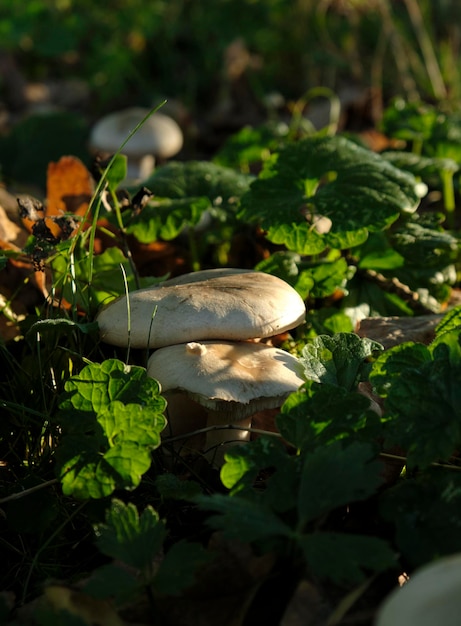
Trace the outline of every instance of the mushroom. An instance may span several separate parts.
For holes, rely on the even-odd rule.
[[[222,341],[218,342],[206,341],[194,342],[160,348],[153,353],[148,362],[147,373],[158,381],[168,402],[168,419],[171,435],[176,436],[203,426],[210,427],[238,426],[242,429],[237,431],[227,428],[213,428],[207,432],[204,448],[206,457],[220,465],[226,448],[221,445],[249,440],[252,416],[261,410],[279,408],[290,393],[296,391],[304,381],[301,374],[302,370],[299,360],[288,352],[262,343]]]
[[[157,348],[176,344],[210,339],[233,340],[239,341],[274,336],[296,327],[304,321],[305,305],[300,295],[284,281],[272,275],[256,271],[226,268],[193,273],[166,281],[159,285],[134,291],[111,302],[97,314],[101,340],[120,347],[130,346],[134,348]]]
[[[183,146],[183,134],[178,124],[171,117],[159,112],[154,112],[142,125],[123,147],[122,152],[128,157],[127,170],[127,178],[131,180],[143,180],[149,176],[153,169],[156,159],[167,159],[177,154]],[[91,130],[90,137],[90,148],[96,152],[110,155],[116,152],[134,129],[149,113],[149,109],[138,107],[132,107],[121,111],[111,113],[98,121]]]
[[[440,626],[458,626],[460,622],[461,608],[461,596],[459,591],[461,584],[461,554],[458,553],[435,561],[418,569],[403,586],[394,590],[384,601],[379,609],[374,626]]]

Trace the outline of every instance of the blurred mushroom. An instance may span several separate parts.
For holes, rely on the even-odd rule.
[[[385,599],[378,612],[374,626],[456,626],[460,625],[461,605],[461,595],[459,591],[461,586],[461,554],[456,554],[451,556],[442,558],[418,569],[402,587],[396,589]]]
[[[111,302],[99,312],[97,318],[101,339],[105,342],[122,347],[130,346],[134,348],[157,348],[175,344],[208,339],[241,340],[270,337],[296,327],[304,321],[305,305],[300,295],[284,281],[272,275],[256,271],[225,268],[188,274],[152,287],[131,292],[128,296],[123,296]]]
[[[183,146],[183,134],[178,124],[171,117],[159,112],[154,112],[144,123],[130,139],[122,149],[122,153],[126,155],[128,160],[127,170],[127,178],[131,180],[145,180],[153,170],[156,159],[164,160],[177,154]],[[114,154],[135,128],[149,114],[149,109],[138,107],[134,107],[112,113],[100,119],[94,126],[90,134],[90,148],[103,156]]]
[[[289,394],[295,391],[305,382],[301,375],[302,368],[297,358],[286,351],[265,344],[249,342],[218,342],[204,341],[168,346],[155,351],[149,359],[147,373],[160,383],[164,395],[168,402],[168,418],[171,434],[175,436],[203,427],[234,425],[242,429],[217,428],[207,431],[204,448],[207,457],[218,465],[222,464],[223,455],[227,448],[226,444],[249,440],[252,417],[258,411],[280,407]]]

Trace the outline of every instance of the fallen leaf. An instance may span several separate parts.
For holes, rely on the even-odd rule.
[[[356,332],[361,337],[367,337],[382,344],[386,349],[399,344],[410,341],[418,342],[428,344],[434,339],[434,334],[435,328],[443,317],[443,314],[432,314],[413,317],[381,317],[365,318],[359,322]]]
[[[92,626],[96,624],[99,626],[124,626],[125,622],[119,617],[108,601],[96,599],[79,591],[60,585],[50,585],[45,588],[44,593],[44,598],[45,604],[55,611],[67,611],[73,615],[80,617],[86,625]]]
[[[56,163],[49,163],[47,171],[47,198],[45,214],[47,218],[60,218],[67,214],[82,217],[86,214],[94,191],[94,185],[91,175],[85,165],[77,157],[69,156],[64,156]],[[59,235],[61,229],[52,222],[56,220],[46,220],[48,226],[54,235]]]

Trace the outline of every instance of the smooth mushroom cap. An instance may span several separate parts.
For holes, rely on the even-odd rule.
[[[161,159],[170,158],[179,152],[183,145],[183,134],[178,124],[170,117],[157,111],[150,116],[123,148],[122,152],[129,157],[140,158],[146,155],[153,155]],[[109,153],[115,153],[141,120],[148,114],[150,110],[139,107],[133,107],[121,111],[112,113],[102,118],[94,126],[90,135],[90,145],[92,149]]]
[[[147,374],[159,382],[163,392],[183,392],[208,410],[220,413],[222,423],[235,422],[263,409],[280,407],[289,394],[296,390],[305,382],[302,376],[302,368],[298,359],[287,351],[264,344],[249,342],[216,342],[205,341],[169,346],[156,350],[148,360]]]
[[[460,622],[461,610],[461,554],[456,554],[451,556],[442,558],[418,569],[402,587],[396,589],[385,599],[378,612],[374,626],[443,626],[458,626]]]
[[[111,302],[102,309],[97,316],[101,340],[120,347],[155,348],[192,341],[212,339],[241,340],[270,337],[296,327],[304,321],[305,305],[300,295],[284,281],[269,274],[249,270],[222,269],[215,271],[196,272],[149,288],[134,291]]]

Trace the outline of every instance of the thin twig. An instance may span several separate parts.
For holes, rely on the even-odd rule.
[[[26,497],[30,494],[57,483],[59,481],[56,479],[52,479],[41,484],[31,487],[20,492],[15,493],[8,496],[4,498],[0,499],[0,505],[10,501],[15,500],[22,499],[20,498]]]
[[[174,443],[174,442],[190,438],[197,435],[217,430],[232,430],[245,431],[256,434],[273,436],[279,438],[283,438],[280,433],[259,429],[242,427],[230,424],[231,425],[216,425],[202,428],[172,437],[165,438],[162,440],[162,444]]]

